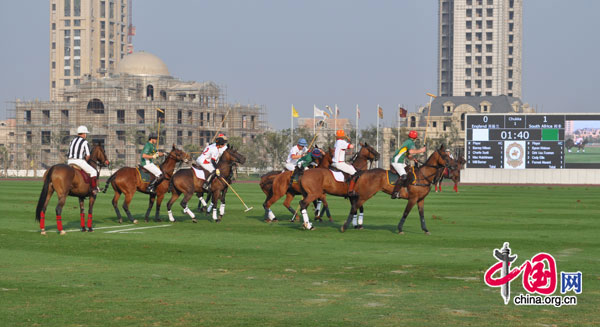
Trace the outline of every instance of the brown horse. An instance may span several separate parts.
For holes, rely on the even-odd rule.
[[[156,194],[147,193],[148,182],[143,181],[137,168],[129,167],[123,167],[116,172],[108,179],[103,192],[111,185],[115,193],[112,202],[113,207],[117,215],[119,223],[122,223],[122,217],[118,207],[118,201],[122,193],[126,197],[122,206],[128,218],[132,223],[137,224],[138,220],[134,219],[129,209],[129,205],[136,192],[141,192],[146,194],[150,194],[149,205],[145,215],[145,221],[149,222],[149,214],[156,198],[157,202],[155,217],[155,221],[160,221],[159,215],[160,211],[160,207],[169,185],[169,181],[173,175],[177,163],[183,162],[187,163],[190,159],[189,154],[177,148],[173,145],[172,149],[169,153],[165,154],[166,160],[159,166],[165,177],[161,183],[156,188]]]
[[[201,195],[204,191],[202,187],[205,180],[196,177],[192,168],[180,170],[173,176],[169,185],[169,191],[172,192],[172,196],[167,205],[169,217],[170,221],[175,221],[172,212],[172,205],[183,192],[184,197],[180,204],[184,208],[184,212],[190,216],[193,222],[197,222],[195,216],[188,206],[188,201],[195,193]],[[213,221],[220,222],[225,212],[225,199],[223,195],[225,190],[227,189],[227,185],[221,180],[224,177],[215,177],[211,183],[210,190],[213,207]],[[245,161],[245,157],[237,152],[233,147],[229,147],[222,154],[217,165],[221,176],[226,176],[230,179],[234,164],[243,164]],[[220,199],[222,203],[219,209],[219,216],[217,219],[217,204]],[[205,176],[208,176],[208,172],[204,171]],[[231,179],[226,182],[231,183]]]
[[[449,158],[448,167],[441,172],[436,184],[435,185],[435,192],[442,191],[442,182],[444,178],[449,178],[455,183],[453,188],[456,193],[458,193],[458,184],[460,180],[460,172],[463,168],[465,162],[466,163],[465,159],[461,157],[458,158],[460,159],[456,160]]]
[[[399,234],[403,234],[403,225],[408,215],[415,204],[418,204],[422,230],[428,235],[430,234],[425,224],[424,209],[424,199],[429,194],[431,184],[435,184],[435,179],[447,166],[449,157],[444,150],[443,144],[439,149],[435,151],[419,169],[415,169],[415,180],[406,188],[401,188],[401,198],[409,199],[398,227]],[[373,169],[365,172],[362,175],[357,181],[356,188],[358,196],[350,198],[351,204],[351,210],[348,217],[341,229],[342,233],[347,229],[350,222],[356,215],[358,208],[362,206],[367,200],[374,196],[377,192],[382,191],[388,194],[392,194],[395,186],[388,182],[388,174],[386,170],[380,169]]]
[[[262,206],[265,210],[265,221],[270,222],[274,222],[278,221],[270,207],[282,197],[286,194],[286,198],[283,204],[286,209],[292,213],[292,221],[294,220],[296,212],[290,205],[295,195],[301,194],[300,184],[296,183],[291,184],[290,181],[294,171],[284,171],[274,175],[274,178],[270,179],[268,178],[272,176],[272,172],[262,176],[260,185],[262,190],[268,196]],[[330,148],[317,162],[318,163],[317,168],[329,168],[332,162],[333,150],[334,149]],[[316,220],[321,220],[317,202],[314,200]],[[323,210],[326,210],[327,206],[325,201],[325,206]],[[328,218],[332,221],[331,217]]]
[[[306,228],[308,221],[308,217],[306,211],[308,204],[315,200],[319,199],[325,203],[325,195],[328,194],[337,196],[348,197],[348,183],[336,181],[329,169],[319,168],[306,170],[299,182],[303,196],[303,198],[300,202],[300,207],[304,222]],[[353,156],[352,164],[357,171],[355,178],[360,179],[362,174],[368,167],[369,162],[379,159],[380,154],[367,143],[361,144],[361,149]]]
[[[87,225],[89,233],[93,231],[92,224],[92,216],[93,208],[96,196],[92,195],[91,184],[86,182],[79,171],[81,168],[65,164],[58,164],[51,167],[45,173],[43,178],[44,182],[42,190],[38,202],[36,210],[36,221],[40,222],[41,235],[46,235],[45,228],[45,213],[48,203],[52,196],[55,190],[58,197],[58,203],[56,207],[56,212],[57,228],[62,236],[66,233],[63,229],[61,213],[68,195],[79,197],[80,211],[81,230],[85,232],[84,207],[84,199],[89,196],[88,222]],[[99,172],[100,167],[105,167],[108,162],[104,149],[101,145],[96,144],[92,149],[88,163]]]

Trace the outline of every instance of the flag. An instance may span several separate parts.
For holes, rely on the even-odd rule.
[[[329,112],[332,116],[333,114],[333,112],[330,106],[326,105],[326,110],[327,108]]]
[[[314,105],[314,116],[317,117],[321,117],[325,118],[326,117],[330,117],[330,115],[324,111],[316,107],[316,105]]]
[[[401,107],[399,107],[399,114],[401,118],[406,118],[407,116],[407,110]]]
[[[358,105],[357,106],[357,117],[360,118],[360,111]]]
[[[379,105],[378,107],[378,115],[380,119],[383,119],[384,118],[383,114],[383,110]]]
[[[292,116],[296,118],[300,116],[299,115],[297,111],[296,110],[292,104]]]
[[[336,103],[335,108],[336,116],[340,116],[339,115],[340,112],[338,107]]]

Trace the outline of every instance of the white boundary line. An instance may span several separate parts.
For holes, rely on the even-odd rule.
[[[126,227],[135,225],[133,224],[127,224],[125,225],[106,226],[100,227],[94,227],[94,230],[103,229],[123,228]],[[70,229],[65,231],[68,231],[66,232],[78,231],[81,229]],[[28,232],[40,232],[40,230],[38,229],[36,230],[28,230]]]
[[[173,226],[170,224],[166,224],[168,225],[149,226],[145,227],[141,227],[131,228],[119,230],[107,231],[103,233],[117,233],[130,231],[135,230],[140,230],[144,229],[157,228],[168,227]]]

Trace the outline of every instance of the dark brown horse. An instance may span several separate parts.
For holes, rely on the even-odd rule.
[[[109,178],[103,191],[106,192],[110,184],[115,192],[112,202],[113,207],[117,215],[119,223],[122,223],[122,217],[118,207],[118,201],[122,193],[125,198],[122,206],[126,213],[128,218],[132,223],[137,224],[138,220],[134,219],[129,209],[129,205],[136,192],[141,192],[146,194],[150,194],[149,205],[145,217],[145,221],[148,222],[150,212],[154,203],[155,199],[157,200],[155,220],[160,221],[159,215],[161,206],[164,196],[168,189],[170,179],[173,175],[177,163],[183,162],[187,163],[190,159],[189,154],[177,148],[174,144],[170,153],[165,154],[166,158],[160,166],[161,170],[165,176],[163,180],[156,188],[156,194],[147,193],[148,182],[143,181],[137,168],[129,167],[124,167],[120,169],[111,176]]]
[[[464,158],[460,157],[457,161],[449,157],[448,164],[448,168],[444,169],[441,173],[435,185],[435,192],[442,191],[442,182],[444,178],[449,178],[455,183],[453,188],[456,193],[458,193],[458,184],[460,180],[460,172],[463,168],[466,161]]]
[[[403,225],[408,215],[415,204],[418,204],[422,230],[428,235],[430,234],[425,224],[424,209],[424,199],[429,194],[431,184],[435,184],[437,176],[447,167],[448,157],[444,150],[443,144],[439,149],[435,151],[419,169],[415,169],[415,180],[406,188],[401,188],[401,198],[409,199],[398,227],[399,234],[403,234]],[[344,232],[357,212],[358,208],[362,206],[367,200],[374,196],[377,192],[382,191],[388,194],[392,194],[394,186],[388,182],[388,174],[386,170],[382,169],[372,169],[363,173],[361,177],[357,180],[356,189],[359,196],[350,198],[351,204],[351,210],[347,219],[340,231]]]
[[[58,197],[58,203],[56,207],[56,212],[57,228],[61,235],[66,233],[63,229],[61,213],[68,195],[79,197],[81,229],[85,232],[84,207],[84,199],[89,196],[88,223],[88,231],[92,232],[92,218],[93,208],[96,196],[92,195],[91,184],[85,181],[80,172],[80,168],[65,164],[58,164],[51,167],[45,173],[43,178],[44,182],[36,210],[36,221],[40,222],[41,235],[46,235],[45,228],[45,214],[48,203],[55,191]],[[96,144],[92,149],[88,163],[99,172],[100,167],[105,167],[108,162],[104,149],[101,145]]]
[[[290,205],[295,195],[301,194],[300,184],[296,183],[291,184],[290,181],[294,171],[284,171],[274,175],[274,178],[270,179],[271,173],[262,176],[260,185],[262,190],[268,196],[262,206],[265,210],[265,221],[269,222],[278,221],[270,207],[282,197],[286,195],[283,205],[293,215],[292,220],[294,220],[294,216],[296,212]],[[317,168],[329,168],[332,162],[333,150],[334,149],[330,148],[317,162],[318,163]],[[322,221],[319,210],[315,209],[315,219]],[[314,204],[316,208],[319,208],[315,200]],[[326,202],[323,210],[326,210],[327,206]],[[331,222],[333,220],[329,217]]]
[[[233,165],[238,163],[242,165],[245,161],[245,157],[237,152],[233,147],[229,147],[222,154],[217,165],[217,169],[219,169],[221,177],[216,177],[212,180],[210,188],[211,198],[213,206],[213,220],[220,223],[225,211],[225,199],[223,195],[228,186],[221,180],[225,176],[230,178]],[[169,185],[169,191],[172,192],[172,196],[167,205],[169,217],[170,221],[175,221],[172,212],[172,205],[183,192],[184,197],[180,204],[184,208],[184,212],[190,216],[193,222],[197,222],[194,214],[189,208],[187,204],[190,199],[195,193],[201,195],[204,191],[202,187],[205,180],[196,177],[192,168],[180,170],[173,176]],[[217,219],[217,204],[220,199],[222,203],[219,209],[219,216]],[[208,172],[204,171],[205,176],[208,176]],[[231,179],[226,182],[231,183]]]
[[[585,147],[588,142],[588,140],[587,138],[583,140],[584,141],[579,144],[575,144],[575,143],[572,138],[565,140],[565,146],[568,150],[568,152],[571,152],[571,148],[576,147],[577,149],[577,153],[581,152],[579,151],[585,152]]]
[[[315,200],[319,199],[325,203],[325,195],[328,194],[338,196],[347,197],[349,184],[343,181],[341,182],[336,181],[329,169],[319,168],[315,168],[306,171],[300,180],[300,184],[303,198],[300,202],[300,208],[304,221],[305,228],[309,219],[306,214],[306,209],[309,203]],[[367,143],[361,144],[361,149],[353,156],[352,164],[357,171],[356,178],[361,179],[361,174],[368,168],[369,162],[379,159],[380,154]]]

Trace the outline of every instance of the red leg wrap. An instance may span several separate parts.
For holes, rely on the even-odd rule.
[[[60,232],[61,231],[63,230],[62,219],[62,218],[59,214],[58,216],[56,216],[57,224],[57,228]]]
[[[97,186],[97,179],[96,177],[92,177],[91,180],[91,186],[92,188],[96,188]]]
[[[40,229],[45,229],[45,213],[43,212],[41,212],[40,217]]]
[[[92,214],[90,213],[88,213],[88,217],[87,226],[88,228],[92,228]]]
[[[80,213],[80,224],[81,228],[84,228],[85,226],[85,222],[84,213],[82,213],[84,212]]]

